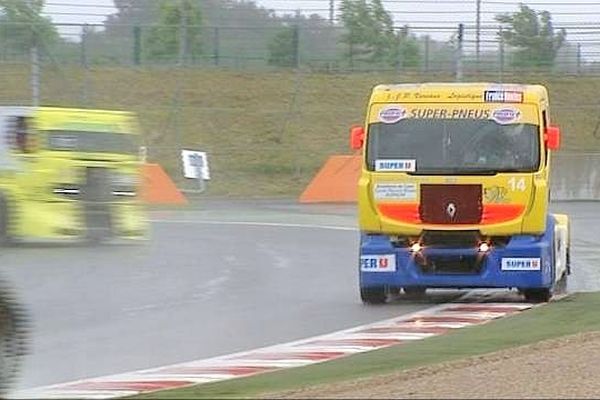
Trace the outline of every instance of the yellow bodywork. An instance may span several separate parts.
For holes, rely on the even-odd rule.
[[[359,222],[361,231],[394,235],[418,236],[424,230],[476,230],[487,236],[525,234],[540,234],[545,231],[549,196],[548,184],[550,160],[550,151],[545,151],[543,127],[549,125],[548,108],[548,97],[545,87],[537,85],[517,85],[480,83],[466,84],[455,83],[441,84],[423,84],[380,85],[375,88],[369,101],[365,124],[367,133],[369,126],[383,118],[417,118],[421,119],[452,118],[489,119],[501,114],[503,109],[509,108],[519,116],[519,121],[539,126],[540,160],[538,171],[530,173],[501,173],[486,175],[421,175],[392,171],[380,172],[367,170],[366,154],[363,158],[362,171],[359,181]],[[505,212],[506,218],[492,218],[484,223],[473,225],[438,225],[398,220],[387,216],[381,211],[387,206],[399,208],[420,204],[421,184],[477,184],[483,186],[482,207]],[[376,199],[375,191],[385,189],[387,185],[408,188],[411,194],[405,199]],[[487,92],[497,92],[508,93],[512,96],[500,102],[491,97],[486,101]],[[386,114],[387,109],[394,112]]]
[[[86,202],[67,195],[57,194],[57,188],[79,188],[85,185],[87,168],[95,168],[109,171],[115,182],[124,182],[133,189],[121,197],[115,197],[103,204],[110,214],[112,236],[129,239],[143,239],[147,234],[148,228],[143,206],[137,196],[137,189],[141,179],[139,153],[130,151],[70,151],[58,150],[48,145],[50,132],[73,132],[94,133],[101,147],[104,134],[109,141],[109,134],[131,135],[132,143],[138,142],[140,134],[137,117],[130,112],[42,107],[27,109],[29,144],[30,150],[26,152],[11,149],[12,168],[1,170],[0,185],[8,212],[8,235],[18,239],[50,240],[77,239],[85,236],[88,229],[86,222]]]

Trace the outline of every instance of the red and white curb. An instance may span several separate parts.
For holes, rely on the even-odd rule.
[[[133,372],[70,382],[16,392],[11,394],[9,398],[21,399],[32,398],[56,398],[65,399],[76,398],[105,399],[123,397],[160,390],[180,388],[192,385],[220,381],[313,364],[409,342],[443,334],[451,330],[477,325],[531,308],[533,304],[519,303],[489,302],[491,303],[448,303],[407,315],[383,321],[289,343],[223,356]]]

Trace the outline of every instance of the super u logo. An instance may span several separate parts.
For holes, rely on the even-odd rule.
[[[368,255],[366,256],[361,256],[360,265],[361,271],[376,272],[387,272],[396,270],[395,259],[395,255]]]

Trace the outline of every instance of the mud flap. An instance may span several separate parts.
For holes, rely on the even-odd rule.
[[[569,238],[569,230],[568,219],[564,218],[567,216],[555,216],[557,223],[555,226],[554,239],[554,254],[555,282],[559,282],[563,277],[569,273],[568,268]]]

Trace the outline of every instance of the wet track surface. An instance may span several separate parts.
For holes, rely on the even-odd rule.
[[[33,318],[32,353],[27,357],[19,388],[25,388],[209,357],[294,340],[396,316],[446,301],[456,296],[458,292],[436,292],[427,301],[412,303],[397,301],[382,307],[368,307],[361,304],[357,294],[356,267],[358,238],[354,206],[305,206],[284,202],[209,202],[190,210],[152,212],[153,234],[149,242],[139,245],[109,245],[96,247],[27,245],[3,250],[0,257],[2,274],[15,286]],[[553,203],[552,211],[568,213],[572,219],[572,253],[573,273],[569,285],[569,291],[600,290],[600,202],[570,203]]]

